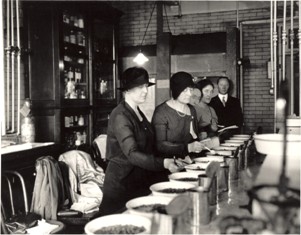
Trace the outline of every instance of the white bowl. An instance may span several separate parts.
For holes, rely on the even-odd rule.
[[[232,136],[235,137],[239,137],[250,138],[251,136],[252,135],[244,134],[236,134]]]
[[[184,166],[186,171],[191,172],[196,172],[200,174],[201,174],[202,171],[205,175],[205,170],[208,165],[209,165],[210,161],[208,160],[205,162],[200,162]]]
[[[255,144],[256,148],[259,153],[277,156],[282,156],[283,152],[283,134],[257,134],[259,135],[254,135]],[[292,156],[301,156],[301,135],[289,134],[287,136],[287,155]]]
[[[224,157],[222,156],[208,155],[204,157],[195,158],[194,161],[197,163],[208,162],[209,160],[209,162],[213,161],[220,162],[224,162]]]
[[[230,137],[230,140],[236,140],[247,141],[251,138],[247,137]]]
[[[112,214],[114,215],[110,215],[97,218],[89,222],[85,225],[85,233],[89,235],[96,234],[100,234],[96,232],[106,227],[112,226],[125,225],[131,225],[139,227],[144,227],[146,230],[138,234],[148,234],[150,233],[151,225],[151,220],[142,216],[129,214]]]
[[[233,154],[234,153],[230,150],[214,150],[214,154],[210,153],[212,152],[207,152],[206,155],[210,155],[223,156],[232,156]]]
[[[152,218],[154,212],[143,211],[136,208],[145,205],[152,205],[159,204],[167,206],[172,199],[172,197],[154,196],[142,196],[144,197],[140,197],[129,200],[126,204],[126,208],[127,208],[130,214],[134,214],[139,215],[146,217],[150,219]]]
[[[194,184],[190,184],[190,183],[175,181],[173,182],[169,181],[165,181],[167,182],[162,182],[154,184],[150,186],[150,190],[152,191],[153,195],[158,196],[175,197],[178,195],[185,193],[186,192],[178,193],[173,193],[163,192],[160,190],[169,189],[181,190],[193,188],[196,186]]]
[[[238,147],[242,145],[243,144],[237,143],[232,143],[226,142],[228,143],[222,143],[221,146],[228,147]]]
[[[244,144],[245,142],[246,141],[242,140],[228,139],[230,140],[225,140],[225,143],[235,143]]]
[[[185,182],[193,184],[196,186],[198,186],[198,176],[201,174],[197,172],[177,172],[172,174],[171,174],[168,176],[170,181],[173,182],[173,181],[180,182]],[[189,179],[195,179],[193,180],[187,180]]]
[[[236,151],[237,147],[227,146],[219,146],[212,149],[215,150],[221,150],[232,151]]]

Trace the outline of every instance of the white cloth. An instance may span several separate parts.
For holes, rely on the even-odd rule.
[[[70,180],[72,203],[78,203],[82,204],[76,206],[82,209],[78,211],[86,212],[85,211],[99,206],[102,200],[103,194],[101,188],[103,185],[105,175],[102,168],[93,162],[89,154],[82,151],[76,150],[71,150],[60,155],[59,160],[65,162],[69,167],[69,182]],[[78,189],[82,193],[78,194]]]
[[[218,94],[219,99],[223,102],[224,99],[225,101],[226,103],[228,99],[228,94],[222,95],[224,94]]]
[[[50,224],[48,223],[43,219],[38,221],[38,225],[34,227],[26,229],[26,230],[28,234],[37,235],[46,235],[50,234],[53,230],[59,227],[59,225]]]
[[[107,136],[106,134],[102,134],[98,136],[94,141],[97,145],[100,152],[101,156],[102,159],[106,159],[106,148]]]

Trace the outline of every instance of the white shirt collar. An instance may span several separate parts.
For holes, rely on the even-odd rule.
[[[222,95],[224,94],[218,94],[219,99],[222,101],[224,96],[226,98],[224,98],[227,103],[228,98],[228,94]]]

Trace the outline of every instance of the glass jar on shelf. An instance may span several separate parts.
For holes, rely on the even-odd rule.
[[[76,44],[76,38],[75,34],[73,30],[70,30],[70,43],[75,44]]]
[[[80,28],[84,28],[84,20],[82,15],[79,15],[78,20],[78,27]]]

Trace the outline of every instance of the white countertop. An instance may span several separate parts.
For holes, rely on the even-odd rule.
[[[48,142],[40,143],[34,142],[36,143],[27,143],[12,145],[7,146],[3,147],[1,147],[1,154],[6,154],[20,151],[32,149],[36,148],[41,147],[52,145],[54,145],[54,142]]]

